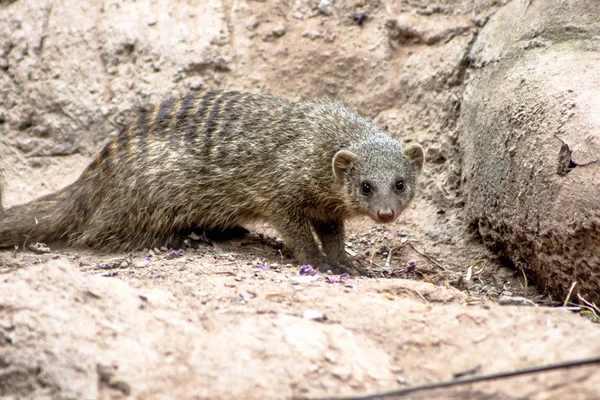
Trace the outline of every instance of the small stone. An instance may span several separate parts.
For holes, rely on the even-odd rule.
[[[304,37],[314,40],[322,37],[322,34],[318,31],[309,31],[302,33],[302,37]]]
[[[257,19],[259,18],[254,18],[246,25],[246,29],[251,30],[255,30],[261,24],[261,20]]]
[[[351,376],[351,372],[349,368],[347,367],[346,367],[339,366],[332,369],[332,375],[337,378],[343,381],[347,381],[350,377]]]
[[[41,254],[50,253],[51,249],[46,245],[43,243],[36,242],[38,243],[30,244],[26,247],[33,252],[37,254]]]
[[[421,10],[416,10],[416,14],[421,15],[423,15],[428,16],[433,14],[435,12],[432,9],[428,8]]]
[[[190,83],[189,88],[192,90],[200,90],[202,89],[204,85],[204,81],[200,78],[198,77],[194,77],[190,79]],[[199,240],[200,238],[198,237],[198,239],[193,239],[195,240]],[[191,234],[193,234],[197,237],[194,233]]]
[[[278,38],[284,36],[286,32],[285,28],[283,27],[276,27],[272,32],[274,36]]]
[[[9,320],[3,319],[1,320],[0,321],[0,328],[4,329],[5,330],[10,330],[14,329],[14,326]]]
[[[16,125],[17,130],[22,131],[34,125],[33,116],[30,114],[26,114],[18,121],[17,126]]]
[[[148,258],[143,260],[135,262],[133,266],[136,268],[142,268],[148,266],[151,262]]]
[[[285,35],[286,32],[284,27],[278,27],[274,29],[269,33],[263,37],[263,41],[268,42],[273,42],[279,38]]]
[[[335,0],[320,0],[318,7],[318,10],[322,13],[328,16],[334,15],[333,14],[332,5],[334,1]]]
[[[325,360],[332,364],[335,364],[337,360],[336,354],[332,352],[329,351],[325,353]]]
[[[500,297],[499,296],[498,300],[498,304],[503,305],[528,306],[536,306],[538,305],[534,302],[526,298],[518,296],[512,296],[504,295]]]
[[[200,236],[197,235],[197,234],[193,232],[188,235],[188,236],[190,239],[195,240],[195,241],[200,240]]]
[[[323,313],[317,310],[308,309],[303,312],[303,318],[305,319],[317,321],[322,322],[320,321],[324,321],[328,318]]]
[[[38,139],[32,138],[27,138],[23,139],[18,139],[16,143],[15,144],[16,148],[17,148],[24,153],[29,153],[41,146],[42,142]]]

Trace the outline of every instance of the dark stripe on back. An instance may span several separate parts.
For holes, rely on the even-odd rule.
[[[217,124],[216,120],[218,116],[228,118],[228,116],[224,115],[221,105],[229,99],[239,95],[241,93],[234,91],[230,92],[224,92],[214,101],[212,106],[207,120],[206,121],[204,139],[204,154],[207,158],[209,156],[214,143],[213,138],[213,134],[215,131]]]
[[[183,131],[193,116],[193,107],[197,98],[197,94],[191,94],[186,96],[182,99],[181,106],[178,113],[176,117],[177,121],[174,129],[177,132]]]
[[[189,150],[193,152],[195,151],[195,140],[198,134],[199,128],[205,122],[206,116],[211,105],[215,97],[221,92],[217,90],[211,90],[203,95],[200,104],[197,109],[188,125],[186,135],[186,144]]]
[[[163,102],[160,106],[160,108],[153,127],[152,128],[152,132],[155,134],[160,135],[171,134],[168,130],[169,124],[171,120],[171,112],[175,103],[176,99],[171,98]]]
[[[227,100],[223,108],[223,112],[227,122],[223,125],[218,133],[218,159],[222,160],[227,157],[228,143],[231,136],[234,123],[240,120],[240,116],[244,114],[244,109],[246,106],[244,101],[248,94],[246,93],[236,93],[236,95]]]
[[[138,150],[138,154],[142,157],[147,154],[147,138],[149,131],[150,127],[148,126],[149,112],[143,112],[138,116],[137,127],[138,131],[137,132],[138,140],[137,144]],[[140,162],[142,159],[140,156]]]

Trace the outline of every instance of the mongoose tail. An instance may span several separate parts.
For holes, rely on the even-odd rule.
[[[75,226],[74,211],[72,207],[73,202],[69,200],[72,188],[68,187],[56,192],[42,197],[31,202],[6,209],[0,223],[0,248],[10,248],[16,246],[25,247],[30,243],[41,242],[48,243],[65,239]]]

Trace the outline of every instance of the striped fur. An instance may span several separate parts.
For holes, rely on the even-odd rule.
[[[71,245],[123,251],[166,245],[181,231],[192,229],[230,229],[255,220],[266,220],[280,231],[300,262],[323,266],[351,266],[343,251],[344,219],[363,214],[378,220],[382,210],[390,210],[395,217],[403,210],[414,196],[416,176],[422,165],[422,150],[418,144],[405,148],[371,121],[338,104],[323,101],[293,102],[256,94],[213,91],[168,100],[137,117],[130,126],[109,142],[73,184],[59,191],[26,204],[7,209],[0,230],[0,247],[10,247],[34,241],[50,242],[64,240]],[[357,156],[346,168],[341,178],[335,178],[332,162],[341,149]],[[400,192],[393,188],[399,177],[406,181],[406,188]],[[369,196],[361,192],[363,182],[369,182],[374,191]],[[318,234],[326,257],[322,253],[313,237],[313,230]]]

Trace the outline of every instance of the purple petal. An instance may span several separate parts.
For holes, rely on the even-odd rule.
[[[263,270],[269,270],[269,268],[263,264],[260,264],[260,263],[256,265],[256,268]]]
[[[416,267],[416,263],[414,261],[410,261],[407,267],[401,270],[394,273],[393,275],[398,276],[404,275],[409,273],[415,271]]]
[[[183,250],[179,249],[181,250],[174,250],[168,253],[165,258],[168,259],[172,259],[180,257],[183,255]]]
[[[300,268],[299,274],[302,276],[314,276],[318,274],[318,270],[317,272],[312,266],[308,265],[302,265],[301,270]]]

